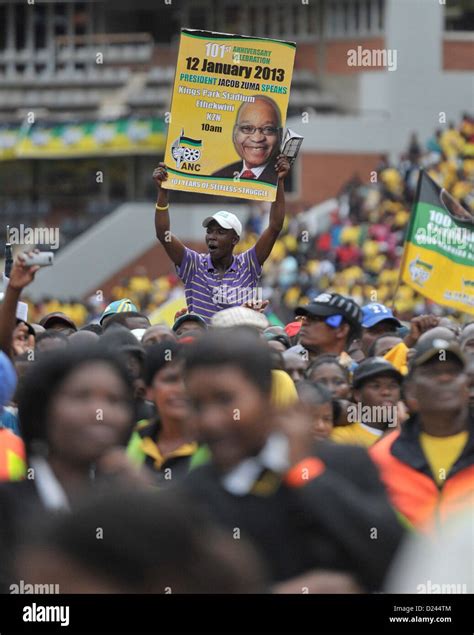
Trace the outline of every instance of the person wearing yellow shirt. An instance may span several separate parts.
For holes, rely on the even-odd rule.
[[[335,427],[330,437],[334,442],[346,444],[359,445],[368,448],[378,441],[386,431],[397,425],[398,414],[397,405],[400,399],[402,379],[402,375],[387,361],[379,357],[372,357],[361,362],[354,372],[353,379],[353,396],[356,403],[349,408],[347,414],[349,425]]]
[[[424,454],[428,461],[433,477],[437,483],[438,487],[442,487],[448,473],[465,446],[468,439],[468,430],[464,430],[448,437],[440,437],[429,434],[425,432],[420,432],[420,444]]]
[[[442,149],[445,155],[450,159],[457,157],[461,153],[464,146],[465,142],[462,136],[459,131],[455,128],[453,124],[450,124],[449,128],[443,132],[441,136],[440,143]]]

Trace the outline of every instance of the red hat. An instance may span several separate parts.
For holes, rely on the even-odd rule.
[[[284,330],[289,337],[292,337],[298,334],[300,330],[302,325],[302,321],[295,321],[288,324],[284,327]]]

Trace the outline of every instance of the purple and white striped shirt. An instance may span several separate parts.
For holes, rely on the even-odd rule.
[[[197,314],[209,323],[213,315],[217,312],[233,306],[239,306],[248,301],[260,299],[257,295],[258,290],[257,285],[263,269],[257,260],[255,246],[244,252],[233,256],[232,263],[221,279],[212,262],[210,254],[199,253],[186,247],[181,265],[176,267],[177,273],[184,284],[188,311]]]

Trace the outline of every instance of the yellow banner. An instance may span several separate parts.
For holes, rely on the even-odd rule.
[[[149,315],[149,319],[152,325],[165,323],[171,328],[175,321],[174,317],[177,312],[186,307],[187,303],[184,293],[176,298],[168,301],[156,309]]]
[[[282,41],[182,29],[175,78],[165,157],[169,177],[163,186],[170,189],[267,201],[275,201],[277,176],[274,168],[276,156],[279,152],[288,104],[296,47],[294,43]]]
[[[441,305],[448,306],[461,312],[474,314],[474,281],[473,270],[471,266],[454,263],[444,255],[411,243],[406,242],[402,273],[402,280],[424,296]]]
[[[0,126],[0,160],[17,159],[45,159],[116,155],[155,154],[163,150],[165,146],[166,125],[163,118],[139,118],[119,119],[111,122],[91,121],[79,123],[68,122],[57,124],[48,123],[14,128]]]

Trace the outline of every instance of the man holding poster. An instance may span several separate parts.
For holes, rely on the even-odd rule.
[[[258,281],[261,275],[263,264],[270,254],[283,226],[285,212],[284,179],[290,170],[289,162],[283,155],[279,155],[273,167],[278,179],[276,201],[271,205],[269,225],[263,232],[254,246],[241,254],[234,255],[233,251],[241,236],[242,226],[238,218],[233,214],[226,211],[220,211],[204,220],[203,225],[206,229],[205,239],[208,250],[207,254],[201,254],[186,247],[170,230],[168,191],[161,186],[168,178],[167,166],[163,162],[153,171],[153,177],[158,189],[155,219],[156,236],[175,265],[178,275],[184,284],[188,311],[197,314],[209,323],[215,313],[226,308],[260,300],[256,295]]]

